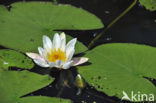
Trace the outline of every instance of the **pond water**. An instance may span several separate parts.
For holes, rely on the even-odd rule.
[[[105,33],[96,43],[96,45],[99,45],[105,43],[112,43],[116,42],[121,43],[134,43],[151,45],[156,47],[156,28],[155,30],[156,25],[155,20],[156,22],[156,12],[150,12],[146,10],[142,7],[138,5],[135,6],[135,7],[116,23],[108,30]],[[57,80],[55,82],[44,88],[33,93],[29,94],[30,95],[42,95],[56,97],[56,96],[66,98],[68,98],[74,101],[74,103],[117,103],[117,102],[121,103],[125,103],[126,102],[120,100],[115,97],[110,97],[103,93],[97,91],[93,88],[89,86],[83,91],[81,95],[76,95],[77,90],[76,89],[72,87],[56,88]],[[113,20],[123,11],[134,1],[132,0],[59,0],[60,3],[71,4],[77,7],[80,7],[94,14],[100,18],[106,27],[112,20]],[[98,30],[78,31],[74,31],[66,30],[65,32],[77,38],[86,45],[90,44],[89,43],[95,36],[96,35],[102,31],[102,29]],[[31,1],[33,0],[0,0],[0,4],[8,6],[10,4],[17,1]],[[43,69],[37,66],[35,66],[31,71],[40,73],[41,74],[46,74],[50,72],[46,70],[48,69]],[[57,78],[60,74],[61,73],[59,71],[54,71],[49,73],[53,76]],[[156,86],[156,81],[152,79],[152,81]],[[50,0],[40,0],[41,1],[52,1]],[[38,1],[38,0],[34,0],[34,1]],[[75,73],[75,71],[72,72]],[[15,69],[17,68],[12,68]]]

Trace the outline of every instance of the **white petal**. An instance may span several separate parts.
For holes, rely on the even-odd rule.
[[[57,33],[55,33],[53,40],[53,49],[54,47],[57,51],[58,49],[59,47],[60,49],[61,44],[61,40],[59,34]]]
[[[45,50],[49,53],[51,53],[51,50],[53,46],[51,41],[49,37],[44,35],[43,38],[43,46]]]
[[[69,49],[66,53],[67,58],[68,56],[68,60],[69,62],[72,58],[75,52],[75,50],[76,49],[73,48]]]
[[[42,58],[39,54],[35,53],[33,53],[27,52],[26,55],[31,58],[33,59],[37,59]]]
[[[55,64],[56,64],[56,67],[61,67],[63,63],[63,61],[61,60],[57,60]]]
[[[42,67],[49,67],[49,66],[44,58],[42,58],[39,54],[33,53],[26,53],[26,55],[33,59],[35,63]]]
[[[65,33],[63,31],[60,35],[60,38],[61,40],[66,39]]]
[[[72,52],[75,47],[76,41],[78,39],[74,38],[76,39],[71,39],[73,40],[69,41],[66,47],[66,55],[68,58],[68,55],[69,57],[71,50]]]
[[[47,63],[49,64],[49,67],[56,67],[56,64],[52,62]]]
[[[61,42],[61,47],[60,47],[62,51],[65,51],[66,43],[65,39],[62,39]]]
[[[88,61],[88,58],[84,57],[76,57],[78,58],[74,58],[72,59],[73,63],[72,61],[72,66],[76,66],[84,63]]]
[[[45,58],[46,54],[46,52],[43,48],[39,47],[38,46],[38,50],[40,55],[41,56]]]
[[[38,65],[42,67],[49,67],[49,65],[45,62],[39,59],[34,59],[34,62]]]
[[[75,46],[77,39],[78,38],[73,38],[75,39],[70,40],[67,45],[66,48],[67,49],[71,47],[75,47]]]
[[[66,43],[66,37],[64,32],[63,31],[60,35],[61,43],[61,50],[64,51],[65,51]]]
[[[65,69],[69,69],[71,67],[72,61],[68,62],[66,62],[63,66],[62,68]]]

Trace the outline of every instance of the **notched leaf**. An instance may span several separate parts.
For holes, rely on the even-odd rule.
[[[89,61],[93,64],[86,66],[79,66],[78,69],[79,72],[90,85],[94,86],[97,90],[105,92],[107,95],[112,96],[116,96],[120,98],[123,96],[122,91],[124,91],[129,95],[127,96],[131,96],[131,91],[136,92],[137,94],[138,91],[142,93],[147,95],[152,94],[156,95],[156,88],[154,84],[150,81],[144,78],[145,77],[151,78],[152,79],[156,79],[156,48],[148,46],[143,45],[129,44],[114,43],[112,44],[107,44],[99,46],[90,51],[86,52],[86,53],[85,57],[89,57]]]
[[[94,15],[80,8],[77,8],[73,6],[69,5],[55,5],[49,2],[43,3],[45,4],[38,2],[20,2],[16,3],[13,3],[11,9],[8,13],[8,11],[4,6],[0,6],[0,21],[6,21],[4,22],[0,22],[0,45],[9,48],[21,51],[22,52],[37,52],[37,47],[42,45],[42,36],[45,35],[49,36],[51,38],[54,36],[55,30],[87,30],[103,28],[103,24],[99,18],[98,18]],[[76,47],[76,53],[80,53],[83,52],[88,49],[80,42],[77,42]],[[71,40],[72,38],[71,36],[67,35],[67,41]]]

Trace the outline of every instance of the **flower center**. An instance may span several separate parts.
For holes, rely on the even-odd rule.
[[[61,61],[65,62],[67,58],[66,59],[66,55],[65,52],[60,50],[60,48],[58,48],[57,52],[55,48],[55,50],[51,49],[51,53],[46,55],[48,56],[47,57],[50,62],[52,62],[56,63],[56,60],[63,60]]]

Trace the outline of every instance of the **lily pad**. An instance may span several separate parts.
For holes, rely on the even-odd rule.
[[[24,69],[29,69],[33,68],[34,65],[31,59],[20,53],[12,50],[3,49],[3,51],[1,48],[0,53],[0,67],[5,68],[3,69],[8,69],[8,67],[16,67]]]
[[[156,9],[156,0],[139,0],[140,4],[144,6],[145,6],[146,9],[151,11],[155,11]]]
[[[138,94],[138,93],[143,94],[147,94],[148,96],[152,94],[156,95],[156,87],[146,78],[156,79],[156,48],[148,46],[143,45],[129,44],[113,43],[115,44],[107,44],[99,46],[90,51],[87,52],[85,56],[89,58],[89,60],[92,64],[88,66],[79,66],[78,69],[79,72],[85,79],[90,85],[94,86],[97,90],[102,91],[108,95],[111,96],[116,96],[120,98],[124,97],[123,96],[123,90],[131,99],[131,94],[132,92]],[[139,101],[144,101],[140,99],[140,100],[136,99]],[[131,101],[133,101],[132,98]]]
[[[54,101],[58,101],[60,99],[54,99],[46,97],[39,96],[37,97],[27,97],[19,98],[22,96],[27,94],[44,87],[51,83],[54,80],[47,75],[41,75],[27,71],[20,71],[22,72],[16,71],[4,71],[0,70],[0,92],[0,103],[45,103],[45,102],[48,103]],[[56,102],[52,102],[54,103]],[[66,103],[65,101],[64,103]],[[69,103],[68,101],[67,103]],[[40,102],[39,101],[40,99]]]
[[[5,7],[1,5],[0,8],[0,45],[10,48],[18,50],[22,52],[37,52],[37,47],[42,45],[42,36],[45,35],[50,36],[48,37],[52,38],[54,34],[54,31],[59,30],[83,30],[98,29],[103,27],[103,25],[101,21],[94,15],[80,8],[77,8],[70,5],[65,5],[61,4],[59,5],[55,5],[49,2],[19,2],[11,5],[12,7],[10,11],[8,11]],[[84,51],[87,49],[82,43],[78,42],[76,46],[76,52],[79,53]],[[67,36],[68,40],[72,38],[71,36]]]

